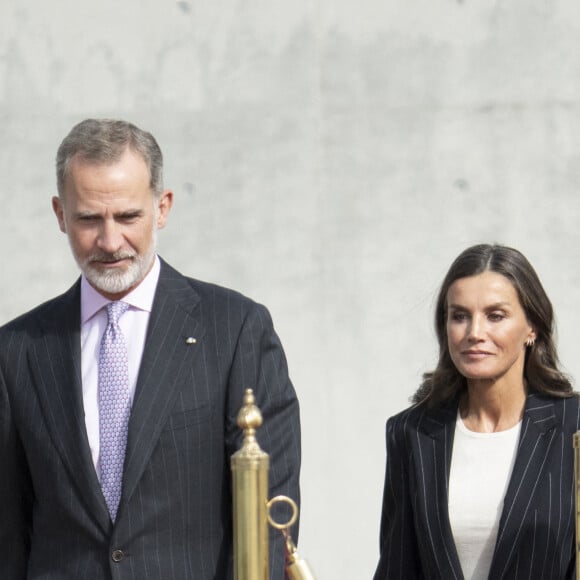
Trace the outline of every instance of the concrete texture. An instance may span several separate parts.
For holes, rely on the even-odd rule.
[[[160,241],[160,254],[185,273],[238,289],[269,306],[284,344],[302,405],[304,453],[301,551],[321,579],[347,580],[371,578],[378,555],[378,534],[384,467],[384,420],[405,406],[421,376],[434,363],[436,350],[431,321],[435,292],[450,262],[466,245],[491,240],[519,247],[535,265],[553,301],[558,318],[561,359],[569,373],[579,376],[580,198],[580,8],[576,0],[517,0],[483,3],[472,0],[300,0],[200,1],[138,0],[83,2],[68,0],[3,0],[0,6],[0,140],[1,239],[3,243],[1,322],[68,288],[78,273],[49,207],[54,190],[53,159],[60,140],[74,123],[88,116],[124,117],[155,133],[164,151],[166,184],[176,191],[176,205]]]

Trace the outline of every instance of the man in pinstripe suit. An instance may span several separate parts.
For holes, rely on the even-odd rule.
[[[226,579],[232,577],[232,532],[229,457],[240,445],[240,434],[235,421],[246,388],[253,388],[265,420],[258,439],[270,456],[270,495],[283,494],[299,500],[300,434],[298,404],[288,373],[284,354],[266,308],[235,292],[182,276],[155,254],[156,231],[164,226],[172,204],[172,192],[162,187],[162,154],[153,136],[123,121],[87,120],[75,126],[60,146],[57,158],[58,195],[52,203],[61,230],[66,233],[82,275],[70,290],[2,327],[0,336],[0,578],[8,580],[185,580]],[[126,341],[131,408],[125,436],[121,497],[113,512],[103,496],[100,467],[101,427],[99,420],[99,347],[107,322],[106,305],[112,301],[130,305],[118,323]],[[270,577],[279,580],[284,576],[284,545],[275,533],[270,540]]]

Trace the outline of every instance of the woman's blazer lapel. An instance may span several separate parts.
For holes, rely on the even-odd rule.
[[[428,566],[428,578],[441,578],[463,580],[463,576],[451,530],[448,513],[448,480],[457,412],[457,400],[446,407],[431,410],[427,409],[418,420],[414,458],[417,488],[417,533],[423,535],[419,543],[425,550],[422,556],[423,564]]]
[[[492,564],[489,577],[498,579],[507,578],[506,574],[510,567],[516,554],[522,555],[521,536],[523,524],[537,492],[546,493],[551,491],[539,485],[549,456],[553,449],[559,430],[557,429],[558,421],[554,410],[555,404],[552,400],[535,395],[529,395],[526,402],[516,458],[504,502]],[[532,558],[533,546],[525,547],[529,552],[528,564]],[[553,484],[560,485],[560,481]]]

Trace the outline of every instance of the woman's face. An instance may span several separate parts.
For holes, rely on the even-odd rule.
[[[451,357],[457,369],[469,381],[504,382],[508,385],[522,385],[525,356],[526,340],[535,339],[535,332],[528,320],[519,300],[516,290],[510,281],[502,275],[491,271],[487,271],[480,274],[456,280],[450,287],[447,294],[447,328],[448,346]]]

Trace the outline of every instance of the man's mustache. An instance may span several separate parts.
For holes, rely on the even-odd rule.
[[[123,252],[107,253],[102,253],[94,254],[89,257],[89,263],[98,262],[105,263],[109,263],[114,262],[125,259],[133,259],[136,254],[131,252],[121,251]]]

